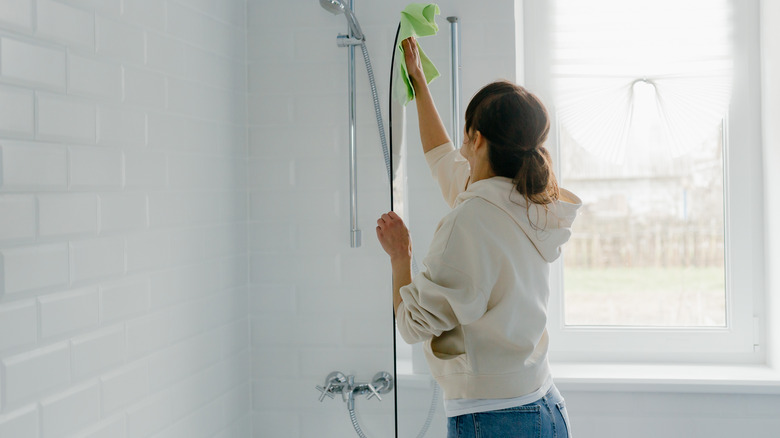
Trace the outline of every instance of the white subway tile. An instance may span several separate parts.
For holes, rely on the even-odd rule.
[[[371,317],[361,318],[346,317],[343,322],[344,326],[343,328],[342,345],[349,347],[376,347],[384,345],[388,348],[392,348],[390,340],[392,339],[394,328],[392,324],[388,324],[376,315],[372,315]],[[387,307],[391,306],[392,301],[389,294],[385,300]],[[383,300],[374,300],[380,302]]]
[[[119,64],[112,62],[106,62],[98,58],[93,58],[85,57],[70,53],[68,57],[68,90],[69,94],[81,95],[81,94],[95,97],[105,98],[115,101],[119,100],[122,90],[122,72]]]
[[[147,400],[141,405],[128,410],[127,413],[127,438],[143,438],[148,437],[168,425],[172,423],[172,411],[173,401],[169,393],[162,393]]]
[[[98,382],[94,382],[73,388],[61,394],[47,398],[41,401],[41,414],[43,438],[65,436],[99,420],[100,416],[100,392]]]
[[[293,97],[286,95],[263,95],[261,99],[258,95],[250,94],[248,102],[248,122],[252,125],[277,125],[292,124],[294,120],[293,115]],[[268,144],[277,144],[275,145],[289,144],[289,140],[279,143],[266,143],[265,147],[270,148]]]
[[[253,158],[249,160],[249,187],[254,188],[266,188],[273,187],[279,190],[292,189],[294,185],[293,174],[295,176],[294,161],[287,159],[261,158]]]
[[[209,263],[195,265],[183,266],[151,275],[151,308],[159,308],[212,294],[219,288],[219,276],[217,270],[211,269],[206,269]]]
[[[166,13],[166,3],[158,0],[134,0],[123,2],[122,17],[125,21],[153,29],[161,31],[165,29]]]
[[[163,438],[186,437],[201,438],[212,437],[219,429],[224,422],[222,415],[222,411],[219,400],[210,403],[197,409],[190,415],[175,423],[161,434],[156,435],[155,438]]]
[[[94,13],[74,8],[61,3],[50,0],[37,0],[37,35],[51,39],[60,44],[65,43],[94,49],[95,44]]]
[[[188,228],[184,229],[178,229],[170,231],[171,245],[171,260],[173,264],[182,264],[201,261],[206,257],[205,238],[203,230],[198,228]]]
[[[179,383],[172,388],[173,398],[178,401],[173,406],[173,415],[174,421],[178,420],[198,410],[198,408],[217,398],[222,390],[221,385],[222,377],[218,374],[223,370],[221,366],[217,364]]]
[[[161,71],[168,75],[185,76],[194,72],[188,72],[188,59],[192,58],[190,54],[194,48],[180,41],[169,36],[154,32],[147,32],[147,65],[154,70]]]
[[[117,189],[122,187],[123,181],[123,171],[122,154],[120,150],[112,148],[96,147],[79,147],[74,146],[69,147],[70,187],[77,189],[91,188],[106,189]]]
[[[246,15],[247,9],[246,0],[236,0],[234,1],[230,1],[214,2],[213,4],[215,8],[214,15],[220,20],[228,22],[242,30],[246,30]]]
[[[144,278],[126,280],[112,285],[102,285],[101,290],[100,313],[102,322],[117,320],[144,313],[149,309],[150,295],[150,288],[148,280]]]
[[[39,414],[37,404],[33,404],[17,410],[0,415],[0,436],[5,437],[37,437],[39,430]]]
[[[240,242],[243,251],[248,246],[248,241],[246,237],[248,231],[246,228],[246,219],[248,216],[248,192],[244,189],[236,191],[229,191],[219,198],[219,209],[220,213],[219,218],[219,222],[236,223],[241,223],[241,232],[246,234]],[[246,183],[234,183],[232,187],[246,188]],[[239,165],[237,172],[244,172],[245,165]],[[229,248],[234,248],[234,242],[228,242]]]
[[[124,438],[126,435],[126,423],[124,413],[122,413],[94,424],[83,430],[73,435],[72,438]]]
[[[128,358],[134,358],[142,356],[168,345],[168,342],[165,336],[160,336],[166,331],[166,321],[164,313],[159,313],[131,320],[126,323],[127,331],[127,352]]]
[[[16,302],[0,305],[0,352],[19,347],[35,343],[37,338],[38,324],[38,317],[36,303],[33,301],[25,301],[23,302]]]
[[[269,285],[253,285],[250,290],[249,303],[250,301],[250,313],[253,315],[276,314],[293,314],[296,310],[297,292],[295,286],[291,284],[271,284]]]
[[[261,345],[255,345],[252,349],[252,377],[255,379],[274,377],[295,377],[300,375],[300,370],[298,348],[293,346],[288,347]],[[272,356],[275,360],[267,360]]]
[[[340,260],[339,255],[301,255],[286,257],[272,265],[271,258],[274,256],[262,255],[252,256],[252,272],[251,279],[266,284],[276,284],[290,282],[291,277],[295,279],[296,284],[306,286],[317,284],[323,286],[334,285],[340,282],[339,274]],[[284,276],[292,272],[293,276]],[[271,266],[277,266],[276,271]],[[278,266],[284,264],[283,269]]]
[[[215,227],[207,231],[205,236],[206,242],[206,248],[209,253],[215,256],[224,256],[241,254],[245,256],[248,246],[248,232],[246,223],[237,218],[229,223]]]
[[[35,227],[36,209],[34,196],[28,195],[14,195],[0,194],[0,241],[29,240],[35,237],[36,230]]]
[[[65,140],[91,144],[95,142],[96,122],[96,113],[95,104],[85,103],[66,97],[38,94],[38,137],[44,139]]]
[[[140,111],[118,107],[99,106],[97,115],[98,119],[98,143],[103,144],[111,144],[138,146],[146,144],[146,114]]]
[[[313,251],[324,248],[337,248],[348,243],[349,237],[349,229],[343,221],[331,221],[318,224],[308,223],[304,223],[300,224],[295,227],[294,242],[294,249]],[[364,245],[366,240],[374,237],[370,235],[367,236],[363,235]],[[361,213],[365,214],[366,210],[361,208]],[[364,230],[363,233],[374,231],[369,229],[368,231]]]
[[[34,133],[34,96],[32,92],[24,90],[7,87],[0,87],[0,132],[15,135],[29,136],[30,138]]]
[[[166,80],[164,76],[158,73],[134,67],[124,66],[124,88],[123,97],[125,102],[135,105],[152,108],[164,108],[166,104],[167,93],[166,88]]]
[[[245,383],[251,378],[251,355],[249,349],[246,349],[232,356],[227,358],[220,363],[224,371],[221,373],[223,382],[222,387],[225,388],[232,388]],[[248,404],[245,408],[249,408]]]
[[[59,194],[55,195],[38,195],[38,209],[39,217],[38,226],[39,234],[44,237],[80,234],[88,234],[95,235],[97,231],[98,205],[96,196],[92,194]]]
[[[262,438],[268,434],[272,436],[279,435],[294,437],[301,437],[300,431],[301,415],[294,409],[288,410],[277,406],[264,409],[256,409],[252,414],[252,421],[254,425],[263,424],[262,429],[258,427],[253,427],[253,433],[252,438]],[[253,401],[253,405],[258,403]]]
[[[65,90],[66,72],[66,58],[63,50],[46,47],[6,38],[0,38],[0,77],[17,82],[61,91]]]
[[[259,67],[264,63],[290,62],[294,60],[295,52],[295,38],[278,38],[280,30],[277,28],[256,27],[247,29],[247,37],[249,44],[253,49],[247,52],[247,61],[250,65],[249,70],[250,75]],[[274,44],[263,45],[263,50],[256,50],[258,41],[274,41]],[[333,40],[328,41],[332,44]]]
[[[65,147],[44,145],[36,143],[4,142],[0,144],[0,185],[6,189],[28,189],[41,190],[66,189],[68,182],[67,151]]]
[[[212,364],[218,361],[220,357],[219,343],[220,339],[218,331],[211,331],[189,338],[151,356],[149,360],[150,385],[154,388],[165,388],[171,384],[190,376]],[[190,321],[173,321],[173,324],[188,323],[189,325],[197,324],[196,315],[192,314],[181,315]]]
[[[223,357],[229,357],[249,348],[250,346],[249,323],[249,319],[245,317],[244,318],[226,325],[221,328],[221,335],[222,339],[220,343]]]
[[[72,375],[75,380],[79,380],[93,376],[109,367],[121,364],[125,358],[126,346],[124,325],[96,331],[71,340],[72,360]]]
[[[100,233],[128,230],[139,230],[148,227],[147,202],[146,193],[129,192],[127,193],[111,193],[99,195],[100,203]]]
[[[8,26],[28,30],[32,30],[32,0],[5,0],[0,3],[0,23],[4,26]]]
[[[293,120],[303,125],[316,124],[336,125],[343,124],[346,117],[345,112],[346,102],[342,102],[340,95],[336,94],[331,95],[323,94],[305,93],[307,94],[296,94],[294,98],[293,109]],[[373,112],[360,111],[359,114],[372,114]],[[373,119],[374,115],[368,116]]]
[[[210,120],[225,121],[242,120],[241,115],[236,115],[240,101],[238,94],[231,91],[221,90],[195,82],[182,80],[174,78],[168,78],[168,107],[172,111],[194,117]]]
[[[145,39],[144,32],[142,28],[130,25],[97,15],[96,19],[97,47],[97,53],[103,56],[117,60],[126,63],[141,65],[145,63]]]
[[[310,347],[298,349],[301,370],[297,377],[324,379],[324,370],[353,370],[357,369],[370,374],[365,376],[357,376],[356,381],[368,381],[376,371],[384,370],[393,363],[393,351],[390,345],[392,338],[388,337],[387,349],[362,347],[358,349],[341,345],[337,345],[329,348]],[[356,351],[360,352],[358,356],[354,356]],[[386,325],[392,328],[391,324]]]
[[[211,0],[182,0],[178,2],[190,7],[196,10],[200,11],[204,13],[212,13],[214,10],[214,6],[215,2]]]
[[[97,327],[99,320],[99,296],[97,288],[87,288],[78,290],[54,294],[38,298],[40,307],[41,329],[41,337],[45,338],[67,334],[74,331]]]
[[[153,230],[153,231],[132,234],[127,237],[127,268],[128,272],[149,269],[162,269],[168,267],[171,262],[171,239],[170,234],[166,231]]]
[[[251,406],[251,384],[248,379],[244,379],[242,383],[225,394],[222,400],[225,418],[227,424],[232,424],[249,413]],[[225,431],[225,435],[219,435],[225,438],[232,436],[241,436],[243,435],[229,434]]]
[[[149,194],[149,206],[150,226],[154,228],[182,225],[187,221],[186,206],[188,199],[183,193],[160,192]]]
[[[230,57],[243,56],[246,40],[235,27],[218,21],[211,17],[188,7],[171,2],[168,6],[167,25],[167,32],[173,36],[183,39],[189,43]]]
[[[121,10],[121,0],[57,0],[57,1],[78,7],[88,11],[94,11],[101,15],[105,15],[113,17],[117,17],[120,16]]]
[[[120,369],[105,376],[101,377],[102,403],[102,413],[104,416],[132,404],[148,395],[150,390],[149,386],[148,371],[148,367],[145,362],[140,362],[131,366]]]
[[[6,249],[0,252],[0,273],[4,274],[0,287],[6,295],[31,290],[47,287],[59,286],[67,284],[69,279],[68,266],[69,268],[67,244],[49,244]]]
[[[167,324],[166,337],[172,342],[177,342],[189,338],[209,328],[213,325],[214,315],[221,311],[224,307],[221,302],[216,302],[211,296],[193,301],[191,300],[165,309]],[[215,306],[211,308],[208,306]]]
[[[118,275],[124,273],[125,263],[125,246],[124,239],[118,237],[102,238],[71,242],[71,273],[73,282]]]
[[[230,90],[237,91],[242,93],[246,93],[246,79],[247,75],[246,68],[243,58],[237,59],[229,59],[222,55],[202,49],[192,47],[188,50],[193,55],[186,57],[186,62],[187,72],[182,76],[186,78],[205,83],[213,87],[224,90]]]
[[[128,188],[144,187],[149,188],[157,188],[161,189],[166,187],[168,178],[167,175],[168,161],[166,153],[150,150],[135,150],[124,152],[125,171],[125,183]]]
[[[275,347],[296,345],[296,341],[294,332],[297,321],[288,315],[278,315],[264,315],[261,317],[252,317],[250,322],[251,328],[251,338],[252,346],[256,348],[261,347]]]
[[[68,384],[70,380],[70,352],[67,343],[60,343],[7,358],[2,361],[5,369],[5,399],[6,407],[18,405],[50,389]]]
[[[339,211],[338,192],[316,189],[312,189],[305,192],[286,193],[267,190],[250,192],[250,221],[267,221],[271,222],[288,221],[292,223],[307,221],[314,217],[321,221],[331,221],[337,219],[342,212]]]
[[[213,156],[200,155],[180,153],[175,154],[170,153],[168,166],[169,174],[169,182],[172,188],[184,190],[203,189],[211,188],[219,186],[213,177],[212,168],[215,160]]]

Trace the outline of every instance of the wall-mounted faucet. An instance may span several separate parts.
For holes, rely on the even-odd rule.
[[[318,401],[322,402],[326,396],[333,399],[336,394],[341,394],[343,401],[347,402],[349,411],[354,410],[354,399],[355,395],[367,395],[367,400],[375,397],[381,401],[381,395],[390,392],[394,386],[392,375],[387,372],[379,372],[375,375],[370,383],[355,383],[355,379],[354,375],[346,376],[341,372],[335,371],[327,375],[324,386],[315,386],[321,393]]]

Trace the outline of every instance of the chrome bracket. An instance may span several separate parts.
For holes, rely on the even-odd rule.
[[[356,46],[360,45],[364,43],[364,39],[360,39],[352,37],[350,35],[340,34],[337,37],[337,45],[340,47]]]

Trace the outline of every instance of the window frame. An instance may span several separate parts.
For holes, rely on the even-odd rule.
[[[765,362],[766,358],[761,346],[764,295],[765,287],[763,179],[761,125],[759,10],[758,0],[737,3],[732,0],[734,16],[735,60],[733,97],[727,117],[724,150],[724,197],[726,296],[726,328],[693,328],[564,326],[563,277],[562,257],[551,266],[551,293],[548,311],[548,329],[551,339],[550,356],[553,361],[645,362],[757,364]],[[556,173],[565,188],[565,176],[560,175],[558,129],[549,76],[549,38],[546,32],[551,2],[544,0],[522,0],[524,46],[518,46],[518,58],[522,59],[523,70],[518,70],[518,80],[543,99],[551,115],[551,132],[547,144],[556,166]]]

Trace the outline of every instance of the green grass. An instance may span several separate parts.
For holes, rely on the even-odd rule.
[[[567,293],[613,293],[617,292],[626,293],[636,292],[677,293],[687,291],[723,291],[725,286],[724,271],[720,268],[702,268],[694,267],[688,268],[675,267],[671,268],[564,268],[564,285]]]

